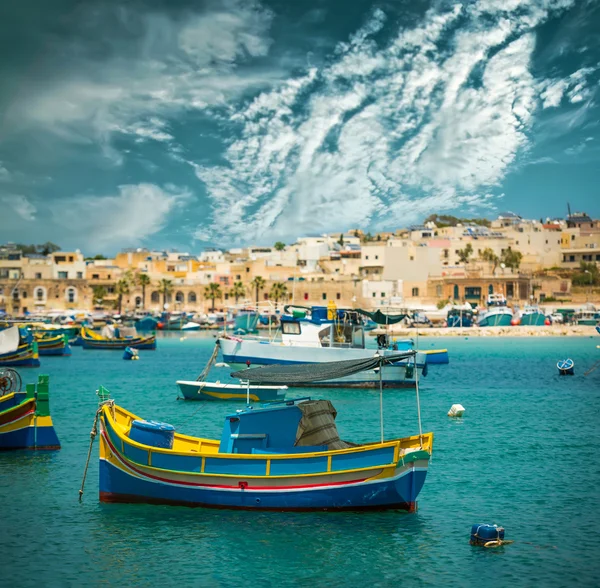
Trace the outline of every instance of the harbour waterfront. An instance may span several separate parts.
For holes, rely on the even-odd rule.
[[[215,438],[220,434],[224,416],[240,406],[234,403],[190,403],[177,400],[176,379],[195,379],[211,354],[214,338],[201,334],[180,338],[179,332],[162,336],[157,351],[140,352],[140,362],[123,362],[121,352],[74,349],[72,358],[45,357],[41,368],[21,370],[24,382],[34,381],[40,373],[50,375],[52,383],[51,413],[63,448],[58,452],[0,454],[0,496],[3,506],[0,584],[15,586],[86,584],[232,586],[250,581],[257,586],[308,585],[472,585],[485,577],[495,584],[562,586],[567,584],[596,585],[600,496],[596,488],[600,471],[600,369],[585,377],[582,373],[600,359],[599,337],[475,338],[468,336],[419,341],[419,349],[447,347],[451,364],[432,367],[420,387],[423,427],[435,433],[433,458],[416,513],[255,513],[141,505],[100,504],[97,496],[98,447],[95,443],[82,504],[77,501],[97,399],[94,392],[101,383],[111,391],[117,402],[137,414],[169,422],[184,433]],[[330,399],[338,410],[337,424],[342,439],[363,443],[376,437],[379,425],[378,394],[368,390],[301,390],[288,395]],[[384,391],[386,438],[414,434],[417,424],[414,390]],[[515,543],[502,548],[485,550],[468,545],[472,523],[499,523]],[[567,355],[576,361],[575,377],[559,378],[555,362]],[[457,401],[467,408],[463,419],[451,419],[445,413]],[[230,369],[217,368],[213,375],[224,382]]]

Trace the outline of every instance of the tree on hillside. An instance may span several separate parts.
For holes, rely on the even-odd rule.
[[[173,285],[171,280],[165,279],[161,279],[159,283],[159,290],[163,296],[163,309],[167,301],[168,297],[171,293],[173,289]]]
[[[590,286],[600,284],[600,273],[596,264],[592,262],[587,262],[581,261],[579,269],[573,274],[572,281],[573,285],[578,286]]]
[[[514,269],[518,269],[520,265],[522,257],[522,253],[518,251],[512,250],[510,246],[501,254],[500,260],[507,268]]]
[[[93,297],[93,301],[94,305],[102,306],[107,293],[105,288],[102,286],[92,286]]]
[[[262,289],[264,289],[265,285],[265,281],[262,277],[258,276],[257,276],[251,281],[251,286],[255,288],[256,301],[256,305],[258,309],[259,299],[259,294]]]
[[[451,227],[457,226],[459,224],[464,225],[471,224],[475,224],[488,227],[491,226],[491,222],[487,219],[483,218],[471,218],[473,219],[456,217],[451,215],[444,215],[432,214],[425,219],[423,223],[433,222],[438,228]]]
[[[215,312],[215,299],[221,299],[223,295],[221,289],[220,285],[216,283],[210,283],[204,290],[204,297],[211,300],[211,312]]]
[[[286,244],[280,241],[277,241],[274,245],[275,250],[277,251],[281,251],[285,250]]]
[[[480,258],[484,261],[490,262],[493,266],[492,273],[494,275],[499,262],[499,258],[494,252],[491,248],[485,248],[481,254]]]
[[[235,304],[237,305],[240,298],[244,297],[246,293],[246,289],[244,285],[241,281],[236,281],[233,285],[229,293],[229,295],[235,299]]]
[[[467,243],[467,244],[464,249],[459,250],[458,253],[459,260],[461,263],[468,264],[469,262],[469,258],[472,254],[473,252],[473,248],[471,244],[472,243]]]
[[[287,285],[281,282],[277,282],[272,285],[269,293],[269,297],[274,300],[277,308],[279,300],[284,300],[288,297],[288,292]]]
[[[146,300],[145,295],[146,287],[151,284],[151,280],[149,276],[145,273],[138,273],[135,278],[135,282],[141,287],[142,291],[142,308],[145,309],[145,304]]]

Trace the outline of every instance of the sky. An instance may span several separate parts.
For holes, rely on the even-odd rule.
[[[493,218],[506,210],[528,218],[565,217],[567,205],[600,218],[600,0],[480,0],[476,2],[327,0],[185,0],[73,1],[24,0],[0,4],[0,242],[40,243],[50,240],[65,248],[109,255],[127,246],[198,251],[208,246],[231,247],[252,244],[292,243],[299,236],[359,228],[373,232],[416,224],[432,213]]]

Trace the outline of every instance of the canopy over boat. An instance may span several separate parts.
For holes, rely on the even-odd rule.
[[[283,365],[267,365],[255,368],[246,369],[231,373],[232,377],[253,382],[287,384],[323,381],[355,374],[362,371],[380,368],[385,364],[392,364],[415,356],[417,352],[412,351],[385,356],[376,354],[370,358],[355,360],[348,360],[333,362]]]
[[[17,350],[19,346],[20,340],[19,326],[13,326],[0,331],[0,355],[11,353]]]
[[[356,313],[357,312],[369,318],[376,323],[380,325],[396,324],[401,321],[408,316],[406,313],[394,315],[387,315],[379,310],[374,311],[376,312],[371,312],[361,309],[356,309]]]

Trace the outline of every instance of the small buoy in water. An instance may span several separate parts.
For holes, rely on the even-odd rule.
[[[448,413],[448,416],[453,417],[462,417],[464,413],[465,409],[461,404],[453,404],[450,409]]]
[[[180,337],[180,341],[184,341],[186,338],[187,337],[184,336]]]
[[[488,547],[496,547],[512,543],[513,541],[504,540],[505,534],[505,529],[496,525],[482,524],[476,524],[472,525],[470,537],[470,544],[473,545]]]
[[[129,347],[128,347],[124,349],[123,359],[126,360],[139,360],[139,354],[137,349]]]

